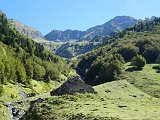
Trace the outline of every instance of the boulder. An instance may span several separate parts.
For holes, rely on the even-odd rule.
[[[58,88],[57,89],[50,92],[51,96],[58,95],[70,94],[81,93],[96,93],[94,89],[93,90],[92,86],[85,84],[85,82],[79,77],[81,76],[77,76],[70,78],[65,82]]]

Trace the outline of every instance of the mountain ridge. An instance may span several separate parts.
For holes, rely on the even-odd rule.
[[[60,30],[53,30],[49,33],[46,35],[45,36],[46,39],[50,41],[65,41],[74,40],[76,41],[81,40],[79,41],[84,40],[91,40],[93,37],[98,36],[108,35],[109,37],[109,35],[114,33],[115,31],[116,33],[129,27],[132,25],[133,25],[139,22],[140,20],[135,19],[135,18],[128,16],[116,16],[116,17],[101,25],[98,25],[94,27],[92,27],[86,30],[87,31],[71,30],[69,29],[64,31]],[[125,22],[123,25],[124,20]],[[73,33],[77,32],[76,33],[76,34]]]
[[[23,23],[17,20],[12,18],[13,19],[9,19],[9,21],[13,26],[14,28],[20,32],[20,33],[25,35],[30,38],[35,39],[45,39],[42,33],[36,29],[26,25]]]

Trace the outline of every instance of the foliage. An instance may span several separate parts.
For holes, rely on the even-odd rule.
[[[137,24],[132,27],[125,30],[121,32],[116,35],[111,39],[106,42],[106,45],[104,45],[82,56],[77,66],[77,71],[85,80],[88,84],[94,85],[99,84],[98,80],[103,79],[103,82],[107,82],[107,78],[110,81],[114,80],[113,70],[109,69],[108,65],[110,65],[112,61],[117,59],[123,63],[131,61],[132,58],[138,54],[144,57],[145,61],[141,56],[140,59],[140,66],[138,63],[138,67],[140,67],[144,65],[146,59],[146,63],[154,63],[159,62],[160,50],[160,18],[156,18],[152,21],[148,21]],[[107,75],[105,71],[113,71],[109,74],[112,76],[106,78],[105,75],[99,75],[102,73]],[[117,53],[120,57],[115,58]]]
[[[159,55],[156,60],[157,63],[160,64],[160,55]]]
[[[145,58],[144,57],[140,55],[136,55],[131,61],[131,65],[134,66],[138,67],[139,69],[145,66],[146,62]]]
[[[30,79],[41,80],[48,81],[48,77],[51,80],[55,80],[60,79],[60,74],[67,76],[69,75],[70,69],[69,67],[64,60],[59,57],[55,55],[50,51],[49,51],[42,45],[33,41],[32,39],[28,38],[16,31],[8,21],[6,17],[3,13],[0,13],[0,83],[5,84],[8,82],[12,82],[16,83],[16,82],[28,85],[27,84]]]

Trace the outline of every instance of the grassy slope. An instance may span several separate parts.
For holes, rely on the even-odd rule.
[[[126,66],[125,78],[123,79],[125,79],[138,88],[147,93],[155,97],[160,98],[160,73],[157,73],[156,70],[155,70],[151,68],[157,64],[149,64],[151,65],[146,65],[143,70],[144,71],[136,71],[132,72],[132,68],[131,66]],[[127,71],[130,69],[131,71]],[[128,65],[130,63],[126,64]]]
[[[151,90],[154,91],[160,90],[160,86],[159,89],[156,83],[160,81],[160,80],[157,79],[160,78],[160,74],[156,73],[152,68],[153,65],[147,65],[142,71],[124,72],[124,75],[122,80],[112,82],[99,85],[94,87],[98,93],[94,95],[95,94],[79,94],[72,96],[73,95],[68,95],[57,97],[51,97],[47,100],[42,103],[37,105],[35,111],[36,109],[37,116],[38,116],[44,119],[48,119],[53,117],[59,119],[84,119],[87,115],[90,116],[101,119],[103,118],[106,119],[111,117],[115,118],[126,119],[160,119],[160,103],[159,98],[156,98],[148,94]],[[133,82],[134,80],[135,84],[135,85],[130,84],[129,82]],[[150,81],[143,80],[144,77],[150,80]],[[138,84],[144,86],[139,89]],[[126,66],[127,70],[129,66]],[[49,115],[49,118],[47,118],[47,115]],[[90,119],[92,118],[87,118]]]

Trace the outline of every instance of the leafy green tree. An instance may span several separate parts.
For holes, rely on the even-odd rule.
[[[139,69],[144,67],[146,63],[146,61],[144,57],[140,55],[136,55],[131,61],[131,65],[135,66]]]
[[[16,61],[16,72],[17,78],[19,83],[24,83],[26,79],[26,73],[24,65],[19,61]]]
[[[1,83],[3,83],[4,77],[4,71],[5,67],[2,61],[0,61],[0,77]]]
[[[26,74],[28,79],[32,79],[33,77],[33,71],[34,70],[33,66],[34,68],[33,63],[34,62],[33,59],[29,58],[31,59],[27,59],[25,63]]]
[[[45,75],[45,68],[42,66],[36,63],[34,63],[33,77],[33,79],[38,80],[43,80]]]
[[[120,75],[123,68],[123,63],[117,60],[112,61],[110,64],[104,64],[101,69],[100,73],[99,78],[100,83],[108,82],[118,79],[119,73]]]

